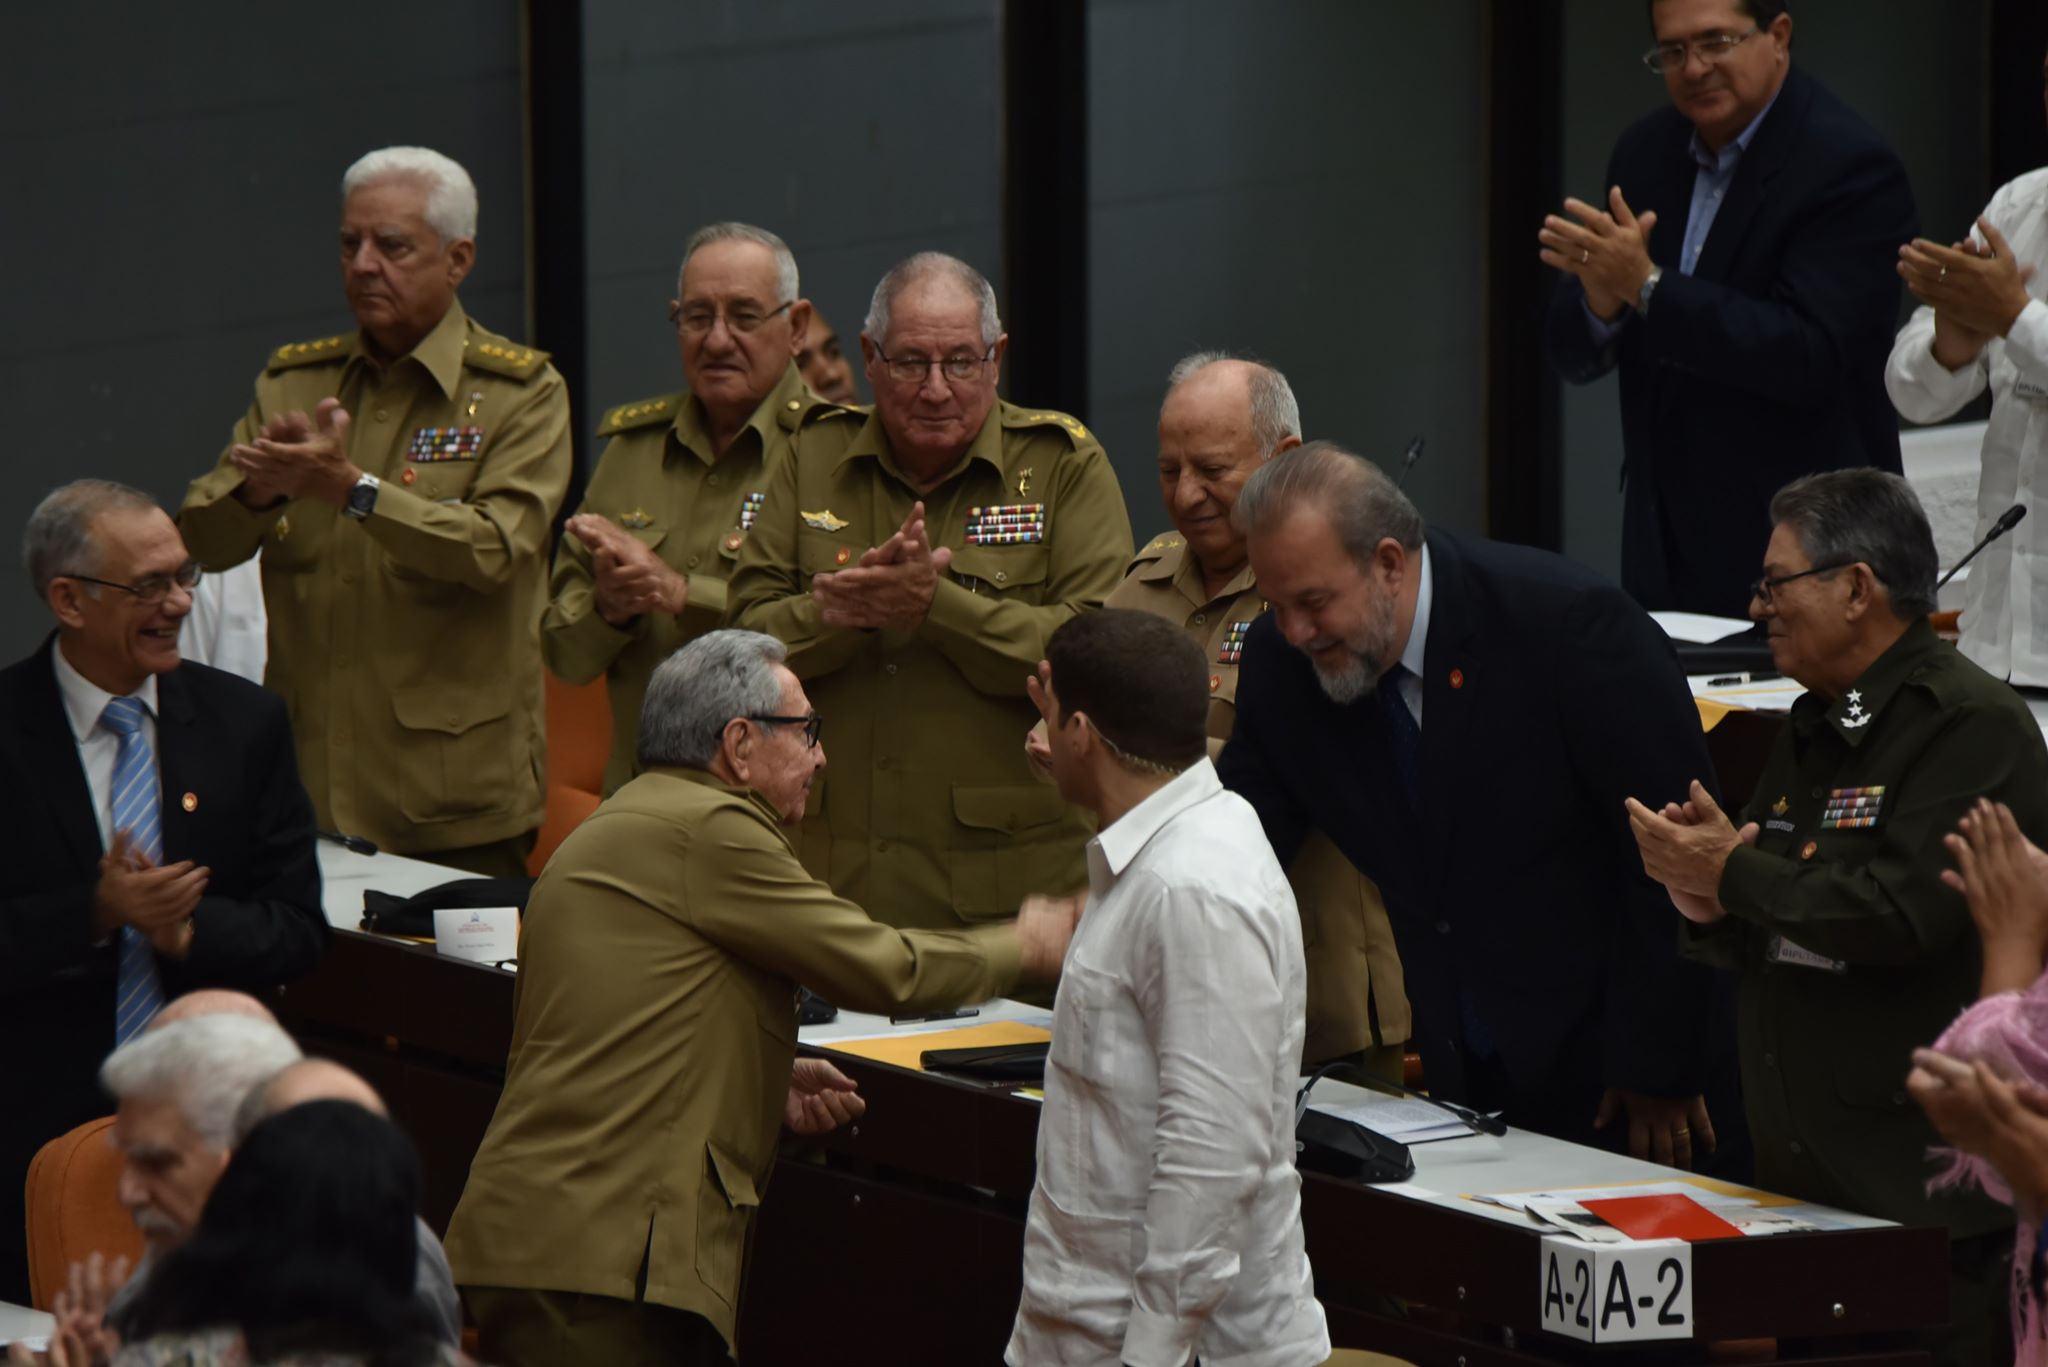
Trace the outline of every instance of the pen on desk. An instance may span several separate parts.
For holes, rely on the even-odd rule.
[[[1744,685],[1755,682],[1778,678],[1782,676],[1772,672],[1742,672],[1738,674],[1709,678],[1708,687],[1723,687]]]
[[[892,1016],[889,1022],[893,1025],[934,1022],[968,1018],[979,1015],[979,1007],[965,1007],[956,1009],[938,1011],[930,1013],[905,1016]]]
[[[321,830],[316,833],[321,838],[334,842],[355,853],[372,857],[378,853],[378,847],[372,842],[365,838],[334,831]]]

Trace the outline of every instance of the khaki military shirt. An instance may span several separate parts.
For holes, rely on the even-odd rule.
[[[1307,1064],[1407,1040],[1411,1022],[1401,967],[1387,914],[1375,885],[1357,870],[1320,831],[1311,831],[1288,871],[1301,914],[1308,976],[1307,1029],[1302,1056]],[[1105,606],[1146,611],[1180,624],[1206,653],[1211,700],[1208,723],[1210,758],[1218,757],[1234,726],[1238,662],[1250,623],[1267,609],[1248,564],[1214,599],[1208,596],[1199,566],[1178,534],[1167,532],[1140,549],[1122,583],[1110,594]]]
[[[1926,1194],[1925,1150],[1941,1141],[1904,1089],[1912,1048],[1929,1045],[1977,995],[1983,960],[1965,900],[1939,880],[1953,863],[1940,842],[1980,795],[2009,803],[2022,829],[2037,843],[2048,842],[2048,748],[2022,699],[1936,637],[1924,621],[1914,623],[1833,706],[1812,692],[1799,699],[1776,740],[1751,802],[1735,821],[1759,823],[1758,841],[1731,854],[1718,891],[1728,917],[1706,928],[1684,923],[1691,955],[1741,972],[1738,1025],[1745,1101],[1762,1186],[1905,1223],[1940,1223],[1959,1238],[2011,1224],[2012,1212],[1981,1196]]]
[[[792,364],[722,456],[713,456],[700,402],[685,392],[612,409],[597,431],[608,438],[579,510],[607,517],[652,548],[669,567],[688,579],[688,598],[683,614],[644,614],[622,629],[607,623],[595,607],[590,551],[575,535],[563,535],[556,552],[550,603],[542,625],[543,654],[548,668],[567,683],[582,684],[606,675],[614,740],[604,782],[608,794],[632,776],[642,696],[654,668],[683,644],[720,625],[727,606],[727,582],[765,495],[764,464],[769,455],[786,451],[807,410],[820,404]]]
[[[816,782],[799,845],[806,867],[878,918],[894,925],[945,927],[1013,915],[1027,893],[1075,891],[1085,883],[1083,848],[1090,831],[1081,814],[1028,773],[1020,742],[1038,717],[1024,690],[1052,631],[1075,614],[1100,607],[1129,557],[1132,538],[1120,488],[1102,447],[1071,417],[999,403],[957,467],[933,491],[921,495],[903,478],[878,419],[828,409],[799,431],[792,455],[770,467],[768,495],[729,588],[729,623],[781,638],[823,721],[830,766]],[[921,497],[932,545],[955,552],[922,625],[914,631],[825,628],[810,594],[812,576],[847,567],[895,533]]]
[[[349,414],[348,458],[383,482],[373,514],[359,523],[323,500],[303,498],[257,512],[233,497],[243,478],[227,457],[190,487],[179,520],[190,552],[213,569],[260,557],[268,622],[267,684],[289,704],[300,769],[322,827],[367,837],[395,853],[426,853],[492,842],[532,831],[541,818],[545,750],[539,633],[551,520],[565,494],[571,462],[568,392],[545,355],[480,328],[456,305],[409,355],[379,370],[358,334],[284,346],[272,355],[231,441],[253,443],[269,419],[337,396]]]
[[[745,1236],[772,1171],[797,1037],[796,986],[804,983],[848,1008],[879,1013],[929,1010],[1003,995],[1019,975],[1019,943],[1007,925],[952,932],[894,932],[804,873],[772,807],[758,793],[727,787],[705,771],[662,767],[635,777],[569,836],[536,883],[523,920],[514,1027],[503,1091],[449,1227],[446,1248],[457,1283],[634,1298],[644,1258],[646,1301],[703,1315],[733,1343]]]

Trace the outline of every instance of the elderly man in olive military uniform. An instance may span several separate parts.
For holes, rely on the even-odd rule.
[[[611,705],[613,745],[604,783],[608,794],[630,778],[643,691],[654,668],[687,641],[719,625],[727,606],[727,580],[765,497],[764,464],[784,450],[816,399],[791,358],[806,347],[812,305],[800,298],[797,264],[787,245],[772,232],[740,223],[716,223],[701,229],[687,241],[672,312],[687,391],[614,408],[597,431],[608,440],[582,503],[557,551],[550,604],[542,626],[543,657],[556,676],[578,685],[605,674]]]
[[[1796,702],[1738,828],[1696,783],[1689,804],[1654,811],[1631,801],[1630,812],[1647,871],[1664,884],[1686,921],[1691,954],[1741,973],[1742,1080],[1762,1186],[1907,1223],[1946,1224],[1952,1235],[1951,1352],[1957,1361],[1999,1361],[1985,1339],[2004,1322],[2001,1251],[2010,1246],[2011,1211],[1980,1196],[1926,1193],[1926,1149],[1940,1140],[1904,1088],[1912,1049],[1933,1040],[1977,994],[1982,953],[1963,896],[1942,884],[1942,839],[1980,795],[2004,801],[2037,844],[2048,836],[2048,752],[2023,700],[1935,636],[1925,619],[1934,604],[1936,555],[1928,523],[1908,484],[1897,475],[1861,468],[1815,475],[1788,484],[1772,501],[1774,528],[1750,612],[1767,627],[1776,666],[1809,691]]]
[[[212,567],[239,564],[260,553],[270,635],[266,683],[289,703],[301,772],[322,827],[367,837],[388,849],[487,874],[519,875],[542,809],[543,735],[539,633],[550,523],[566,489],[571,463],[568,393],[544,354],[487,331],[466,316],[455,293],[475,261],[476,192],[465,170],[439,152],[400,146],[366,154],[344,175],[339,264],[358,333],[279,347],[257,380],[255,397],[215,470],[192,483],[179,518],[190,550]]]
[[[1217,352],[1188,355],[1173,368],[1159,418],[1158,470],[1162,500],[1176,529],[1143,547],[1106,605],[1148,611],[1180,624],[1203,648],[1210,665],[1209,745],[1212,760],[1219,755],[1235,721],[1235,689],[1244,633],[1267,605],[1257,591],[1243,534],[1231,522],[1238,490],[1264,460],[1301,444],[1299,407],[1285,377],[1267,365]],[[1288,870],[1302,915],[1308,974],[1305,1064],[1362,1052],[1369,1068],[1399,1082],[1411,1023],[1399,958],[1379,891],[1319,832],[1312,832]],[[1043,723],[1034,728],[1027,754],[1042,764]]]
[[[900,926],[946,928],[1008,915],[1027,892],[1080,887],[1087,825],[1051,788],[1033,781],[1015,741],[1037,718],[1024,690],[1052,630],[1077,613],[1100,607],[1131,553],[1129,521],[1109,459],[1076,419],[999,402],[995,387],[1005,345],[992,289],[977,271],[950,256],[925,252],[892,269],[877,287],[860,341],[875,413],[823,408],[798,431],[791,456],[771,467],[767,497],[731,583],[729,621],[779,637],[822,712],[832,716],[840,762],[800,835],[805,866],[880,919]]]

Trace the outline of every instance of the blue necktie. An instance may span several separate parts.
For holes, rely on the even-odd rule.
[[[1405,796],[1412,810],[1418,806],[1418,755],[1421,730],[1400,691],[1400,681],[1414,676],[1398,661],[1382,675],[1377,686],[1379,699],[1386,718],[1389,740],[1399,772]]]
[[[160,786],[149,741],[143,729],[144,705],[134,697],[113,698],[102,713],[101,723],[120,738],[112,779],[111,828],[128,832],[130,849],[156,865],[162,862]],[[130,926],[122,926],[118,935],[116,1046],[126,1043],[143,1029],[165,1003],[156,967],[154,950],[146,938]]]

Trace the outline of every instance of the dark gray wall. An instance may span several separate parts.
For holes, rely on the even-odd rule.
[[[15,6],[0,44],[0,157],[9,182],[0,231],[9,319],[0,341],[0,405],[10,432],[0,585],[0,660],[23,654],[44,632],[46,617],[13,567],[20,530],[35,501],[53,485],[87,474],[134,482],[175,507],[187,483],[217,460],[267,353],[282,343],[335,333],[351,325],[340,291],[335,242],[340,175],[357,155],[381,144],[427,143],[463,162],[479,183],[479,268],[463,292],[467,308],[501,332],[524,336],[524,199],[517,7],[487,0],[365,1],[344,13],[295,9],[253,0],[213,0],[205,6]]]
[[[852,353],[873,285],[896,260],[927,247],[952,252],[1001,280],[1000,33],[998,0],[876,0],[858,5],[811,0],[745,4],[722,0],[683,0],[655,5],[623,0],[585,0],[585,26],[590,385],[580,422],[613,404],[682,387],[674,329],[666,321],[682,244],[693,228],[720,218],[754,222],[783,235],[798,256],[804,292],[830,318]]]
[[[1408,485],[1430,518],[1471,529],[1482,519],[1481,296],[1484,172],[1480,104],[1473,91],[1483,60],[1477,1],[1402,7],[1391,31],[1394,7],[1325,0],[1251,6],[1229,0],[1095,0],[1089,7],[1091,410],[1086,416],[1117,464],[1140,540],[1168,525],[1155,484],[1156,416],[1167,372],[1178,357],[1200,347],[1250,351],[1281,367],[1296,390],[1309,436],[1331,438],[1392,464],[1413,434],[1427,433],[1430,451]]]
[[[1948,0],[1933,9],[1921,0],[1796,0],[1793,59],[1888,137],[1906,165],[1924,230],[1952,241],[1988,198],[1984,77],[1988,16],[1986,0]],[[1568,193],[1595,200],[1614,141],[1625,126],[1666,101],[1664,83],[1636,60],[1650,42],[1646,7],[1637,0],[1565,0],[1565,172]],[[1621,456],[1617,385],[1612,375],[1586,388],[1566,387],[1563,419],[1566,553],[1609,574],[1618,574],[1621,508],[1618,486]],[[1902,291],[1902,319],[1911,301]]]

